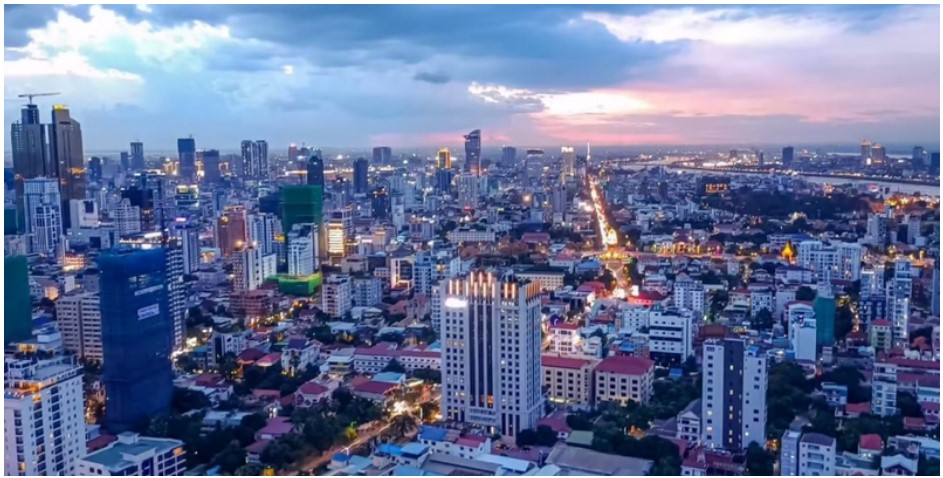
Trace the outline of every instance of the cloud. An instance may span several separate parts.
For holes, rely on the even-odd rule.
[[[421,71],[416,73],[413,77],[414,80],[434,84],[444,84],[449,82],[451,78],[446,73],[427,72]]]

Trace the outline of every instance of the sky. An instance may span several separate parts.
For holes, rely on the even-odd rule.
[[[30,6],[4,5],[4,113],[8,124],[19,117],[19,93],[55,91],[60,96],[38,99],[46,118],[51,103],[65,103],[82,124],[86,150],[125,148],[129,141],[142,140],[146,148],[173,150],[176,138],[193,135],[199,148],[236,149],[241,139],[266,139],[273,147],[301,142],[324,147],[431,147],[459,145],[462,133],[481,128],[484,146],[603,145],[854,143],[864,138],[887,143],[940,144],[940,6],[823,7],[819,6],[324,6],[202,5]]]

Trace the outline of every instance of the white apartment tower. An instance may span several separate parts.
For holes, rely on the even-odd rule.
[[[131,205],[130,200],[126,198],[120,200],[112,212],[116,231],[119,237],[138,233],[142,232],[141,216],[140,207]]]
[[[687,274],[682,273],[677,278],[674,284],[673,297],[676,308],[692,311],[695,316],[702,316],[704,309],[705,295],[703,285],[701,281],[690,278]]]
[[[909,321],[911,309],[911,301],[913,293],[913,281],[911,271],[911,263],[909,259],[902,257],[894,261],[894,277],[887,285],[886,298],[887,296],[888,320],[892,322],[895,346],[903,347],[909,344]]]
[[[442,410],[446,419],[480,425],[506,436],[515,436],[520,430],[533,428],[543,413],[540,355],[541,348],[539,284],[532,282],[520,282],[510,275],[500,277],[490,272],[474,271],[465,277],[449,279],[441,282],[442,305],[441,332],[443,374]]]
[[[264,255],[276,253],[275,237],[277,232],[277,219],[275,215],[267,213],[256,213],[248,216],[246,229],[249,243],[261,249]]]
[[[758,346],[752,345],[741,339],[708,339],[703,347],[702,418],[702,442],[706,447],[734,451],[744,450],[753,442],[763,445],[765,441],[767,376],[767,356]]]
[[[473,210],[478,206],[479,192],[479,177],[472,173],[464,173],[459,175],[456,179],[458,190],[458,207],[462,209],[468,209]]]
[[[62,206],[59,189],[59,184],[55,179],[47,178],[33,178],[24,181],[24,196],[25,232],[30,238],[30,252],[53,258],[60,258],[64,252],[62,221]]]
[[[347,275],[332,275],[323,281],[322,294],[322,308],[323,312],[334,318],[342,317],[351,310],[353,299],[353,290],[351,277]]]
[[[307,276],[315,273],[318,267],[318,251],[317,226],[313,224],[295,224],[292,229],[288,234],[287,258],[289,275],[298,276]]]
[[[21,350],[18,354],[5,355],[4,380],[4,476],[60,476],[77,474],[77,463],[86,453],[82,368],[76,364],[72,356],[55,356],[51,358],[39,358]]]
[[[257,289],[264,282],[267,277],[272,276],[276,274],[276,264],[277,260],[275,254],[263,255],[260,249],[253,247],[247,247],[237,251],[233,254],[234,264],[234,288],[239,291],[248,291]]]
[[[101,363],[103,359],[100,300],[98,293],[80,293],[61,296],[55,302],[57,320],[62,339],[62,344],[64,349],[82,359],[94,361]]]

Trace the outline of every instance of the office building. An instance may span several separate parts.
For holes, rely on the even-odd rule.
[[[502,147],[501,165],[505,168],[514,168],[516,165],[516,148],[510,146]]]
[[[192,183],[196,181],[197,176],[196,159],[196,147],[195,140],[191,137],[186,138],[181,138],[177,140],[178,152],[178,169],[179,175],[183,181]]]
[[[59,180],[61,201],[86,198],[86,171],[83,150],[81,127],[78,121],[71,118],[69,110],[64,105],[54,105],[52,112],[52,121],[49,127],[49,148],[51,159],[56,168],[56,176]]]
[[[470,172],[480,176],[482,174],[481,155],[481,131],[477,129],[463,136],[465,152],[464,164],[463,171]]]
[[[219,184],[222,180],[222,172],[220,168],[221,163],[220,152],[214,148],[210,150],[205,150],[202,155],[203,169],[203,182],[210,184]]]
[[[353,190],[354,194],[366,194],[368,191],[368,178],[369,162],[364,158],[359,158],[353,162]]]
[[[21,119],[11,125],[11,145],[15,190],[15,195],[19,215],[22,216],[23,204],[24,180],[42,177],[55,177],[58,171],[55,163],[50,160],[47,150],[46,126],[41,123],[39,108],[34,104],[30,103],[21,109]]]
[[[924,171],[927,166],[927,158],[928,158],[926,150],[922,147],[918,146],[914,146],[912,154],[912,159],[911,168],[918,171]]]
[[[391,203],[389,195],[384,187],[379,187],[373,190],[371,198],[372,214],[372,218],[382,220],[389,219],[391,210]]]
[[[292,229],[287,235],[287,252],[288,274],[294,276],[308,276],[314,274],[319,267],[318,260],[318,230],[316,225],[310,224],[295,224]]]
[[[339,318],[343,317],[351,310],[353,303],[353,298],[352,281],[350,276],[333,274],[324,280],[322,288],[322,308],[323,312],[333,318]]]
[[[98,257],[100,276],[100,302],[101,308],[103,355],[108,364],[104,369],[103,381],[107,398],[106,405],[106,424],[111,433],[118,433],[139,427],[151,417],[169,412],[173,385],[173,374],[170,356],[173,345],[174,326],[169,308],[169,297],[167,284],[167,252],[162,248],[135,250],[120,247],[104,253]]]
[[[88,165],[88,180],[95,182],[99,182],[102,180],[103,170],[103,162],[101,157],[94,157],[90,158]]]
[[[30,242],[30,252],[51,259],[58,260],[64,253],[64,245],[62,210],[63,204],[60,194],[60,184],[53,178],[33,178],[24,181],[24,196],[25,230]]]
[[[316,186],[300,185],[302,186],[285,186],[281,189],[282,207],[282,231],[290,231],[296,223],[309,223],[321,226],[323,217],[323,188]]]
[[[23,255],[13,255],[4,257],[4,313],[3,317],[4,329],[4,345],[13,342],[20,342],[30,338],[32,331],[32,309],[29,288],[29,271],[27,257]]]
[[[234,251],[233,258],[234,289],[241,292],[254,290],[260,287],[267,278],[276,275],[277,259],[275,254],[264,255],[260,248],[249,246],[243,246]]]
[[[319,153],[311,155],[306,164],[306,184],[312,186],[319,186],[323,189],[325,185],[324,166],[323,159]]]
[[[886,162],[886,152],[885,147],[876,143],[871,146],[871,165],[884,165]]]
[[[142,142],[137,141],[130,143],[130,152],[129,163],[130,169],[137,171],[146,169],[144,151]]]
[[[458,192],[458,207],[467,210],[473,210],[477,208],[479,199],[479,185],[480,177],[471,173],[462,173],[457,177],[456,181]]]
[[[57,320],[62,340],[62,346],[67,351],[86,361],[103,363],[104,358],[102,340],[102,322],[99,293],[87,292],[85,293],[72,293],[59,297],[55,303]]]
[[[444,419],[477,425],[509,437],[516,436],[520,430],[534,428],[538,419],[543,415],[543,400],[541,386],[541,370],[540,289],[537,283],[518,281],[512,276],[499,277],[490,272],[474,271],[465,277],[446,280],[440,283],[442,363],[442,414]]]
[[[707,448],[734,451],[744,450],[752,443],[765,444],[767,375],[767,357],[765,351],[740,339],[708,339],[703,346],[702,416],[703,423],[701,443]]]
[[[262,179],[268,176],[268,146],[266,141],[262,140],[253,141],[244,139],[241,143],[241,151],[240,158],[241,162],[239,170],[241,174],[244,178],[255,179]]]
[[[78,462],[78,475],[83,476],[183,476],[186,469],[184,443],[178,439],[145,437],[132,432],[119,433],[116,440],[101,448],[90,453]]]
[[[781,159],[783,169],[791,169],[794,165],[794,149],[791,145],[786,147],[782,148]]]
[[[561,148],[561,152],[562,174],[565,176],[571,176],[571,177],[575,175],[575,150],[573,147],[565,146]]]
[[[48,352],[31,350],[29,345],[24,345],[14,354],[5,355],[4,374],[4,476],[65,476],[77,474],[77,462],[85,455],[85,416],[83,390],[83,370],[72,356],[55,355],[49,356]]]
[[[326,240],[327,257],[331,264],[339,264],[347,255],[347,242],[353,232],[353,227],[351,211],[348,207],[331,212],[328,219],[325,224],[327,237]]]
[[[373,163],[379,165],[389,165],[392,161],[392,151],[390,147],[374,147],[372,151]]]

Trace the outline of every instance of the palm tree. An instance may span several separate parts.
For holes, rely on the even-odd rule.
[[[400,437],[404,437],[416,428],[416,418],[410,414],[404,413],[393,418],[390,427],[391,434]]]

